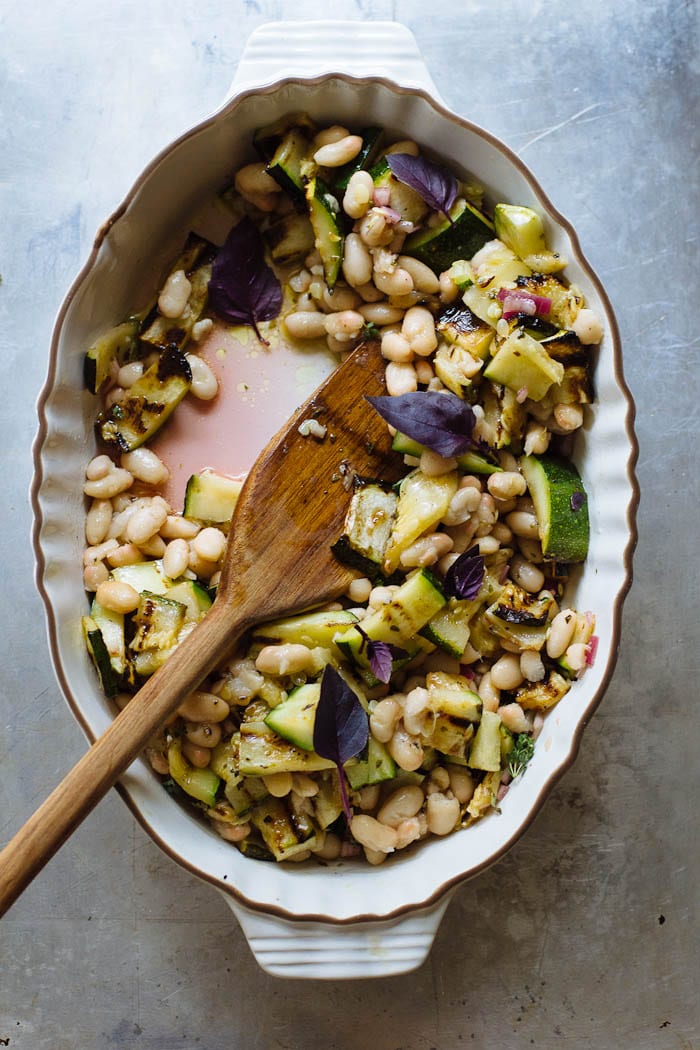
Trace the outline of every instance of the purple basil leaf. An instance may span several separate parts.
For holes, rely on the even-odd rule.
[[[471,406],[453,394],[436,391],[418,391],[397,396],[367,397],[368,401],[383,418],[402,433],[444,457],[459,455],[472,446],[472,435],[475,419]]]
[[[369,734],[368,717],[355,693],[331,665],[327,665],[323,673],[319,702],[316,709],[313,738],[313,746],[317,754],[334,762],[338,769],[340,791],[347,823],[350,827],[352,816],[343,767],[344,763],[359,753],[366,746]]]
[[[355,693],[331,665],[327,665],[322,676],[320,699],[316,709],[313,739],[314,750],[321,756],[341,765],[359,753],[366,745],[369,731],[367,715]]]
[[[252,326],[261,342],[264,342],[257,327],[258,322],[270,320],[278,316],[282,305],[282,290],[279,282],[271,268],[265,262],[263,241],[260,232],[250,218],[244,217],[231,231],[220,249],[214,262],[208,288],[210,307],[221,317],[235,324],[243,324]]]
[[[444,587],[448,594],[461,599],[472,600],[476,598],[482,586],[485,572],[485,565],[484,558],[480,555],[478,546],[474,546],[462,554],[450,567],[444,577]]]
[[[586,496],[584,492],[580,491],[575,491],[570,498],[570,504],[572,512],[577,513],[584,505],[586,501]]]
[[[389,682],[391,676],[393,659],[390,644],[379,641],[374,641],[370,640],[368,643],[368,653],[370,669],[377,679],[385,684]]]
[[[449,170],[422,157],[416,157],[409,154],[389,154],[386,159],[393,174],[397,179],[410,187],[433,209],[444,213],[449,219],[449,211],[456,199],[459,192],[459,181]]]

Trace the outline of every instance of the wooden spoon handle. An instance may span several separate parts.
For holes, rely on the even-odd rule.
[[[148,681],[0,853],[0,917],[6,911],[138,755],[153,734],[214,666],[226,658],[249,623],[241,620],[232,623],[231,609],[216,604],[192,635],[175,650],[164,667]]]

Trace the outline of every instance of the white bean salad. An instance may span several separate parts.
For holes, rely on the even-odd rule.
[[[192,693],[151,741],[145,755],[171,794],[195,806],[218,834],[251,858],[289,862],[363,856],[373,866],[428,836],[444,836],[492,813],[538,752],[535,743],[547,711],[564,698],[596,656],[595,616],[567,604],[566,586],[572,567],[585,560],[589,539],[588,497],[570,457],[592,396],[592,363],[603,327],[578,290],[561,277],[567,260],[549,249],[541,216],[528,207],[488,201],[475,179],[444,166],[419,144],[371,127],[320,126],[300,112],[256,132],[253,144],[260,158],[241,167],[221,196],[233,219],[222,246],[192,233],[149,309],[106,332],[86,353],[85,382],[100,401],[96,427],[100,448],[86,466],[84,584],[91,601],[83,632],[103,689],[120,709],[207,613],[215,596],[229,525],[242,482],[204,470],[190,478],[182,511],[163,498],[169,468],[148,444],[185,396],[209,401],[224,394],[199,348],[216,325],[247,325],[258,337],[276,327],[283,342],[327,347],[341,358],[366,340],[378,340],[386,363],[386,395],[367,408],[385,417],[403,475],[398,483],[347,476],[341,480],[353,499],[333,553],[355,571],[346,594],[335,604],[252,629],[235,655]],[[353,707],[355,736],[340,759],[326,751],[317,714],[342,688]],[[309,441],[328,441],[323,423],[309,419],[301,431]]]

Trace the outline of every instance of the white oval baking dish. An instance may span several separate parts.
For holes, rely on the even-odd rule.
[[[396,23],[327,23],[270,23],[251,36],[228,99],[218,112],[191,130],[156,157],[99,232],[90,257],[68,293],[55,325],[46,383],[40,399],[33,502],[38,585],[46,606],[51,654],[59,681],[72,711],[91,741],[108,727],[112,714],[98,687],[81,639],[80,617],[86,604],[81,577],[84,469],[92,431],[94,401],[82,387],[82,354],[94,336],[128,314],[147,289],[151,293],[165,264],[176,253],[201,202],[216,192],[240,163],[251,158],[252,130],[289,110],[306,109],[319,119],[356,125],[372,121],[424,143],[454,165],[472,171],[486,186],[489,197],[533,206],[544,215],[550,245],[571,259],[566,274],[604,319],[605,333],[596,370],[597,400],[577,444],[576,459],[591,497],[591,553],[574,591],[577,607],[595,610],[600,643],[595,664],[548,717],[532,764],[503,800],[501,811],[468,829],[400,855],[378,869],[349,860],[326,867],[263,864],[245,858],[172,801],[143,760],[135,762],[118,788],[142,826],[174,860],[224,893],[264,970],[282,976],[327,978],[380,976],[412,970],[425,959],[453,888],[500,858],[531,823],[551,787],[576,757],[583,729],[600,701],[613,670],[619,641],[622,603],[630,585],[637,501],[632,400],[623,379],[619,333],[610,303],[585,258],[571,225],[557,212],[525,165],[494,137],[448,110],[440,101],[410,32]]]

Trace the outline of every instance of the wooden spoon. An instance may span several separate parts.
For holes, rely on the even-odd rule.
[[[384,393],[384,365],[377,342],[360,346],[334,371],[280,432],[269,442],[250,471],[239,498],[229,538],[217,598],[207,616],[136,695],[54,791],[0,853],[0,912],[1,916],[137,756],[152,735],[216,666],[228,659],[244,631],[256,623],[325,603],[343,594],[355,574],[335,559],[329,546],[341,533],[349,501],[351,475],[396,478],[396,455],[391,455],[388,427],[363,397]],[[324,440],[301,436],[298,429],[302,421],[313,418],[328,428]]]

